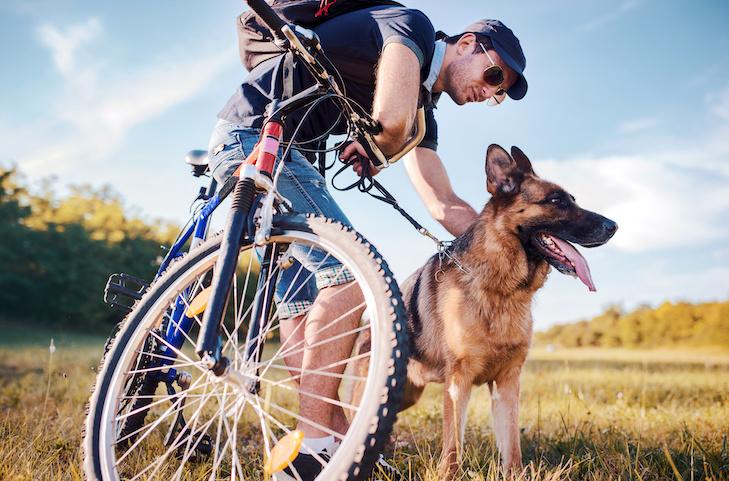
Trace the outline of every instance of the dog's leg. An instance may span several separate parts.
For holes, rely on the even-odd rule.
[[[353,351],[355,356],[363,355],[370,352],[371,348],[371,340],[369,331],[363,331],[358,338]],[[354,406],[359,406],[360,404],[365,384],[364,381],[356,380],[350,386],[349,395],[347,401]],[[365,356],[354,362],[353,373],[355,375],[364,378],[367,376],[369,368],[369,357]],[[350,409],[346,409],[350,422],[356,413]]]
[[[492,397],[492,415],[497,447],[500,453],[504,472],[519,471],[522,467],[519,424],[518,419],[520,380],[520,368],[513,368],[501,375],[493,383],[489,383]]]
[[[425,386],[418,386],[412,383],[411,379],[406,379],[405,386],[403,387],[401,404],[400,405],[400,412],[403,411],[416,404],[420,398],[423,392]]]
[[[472,383],[471,379],[468,379],[456,372],[447,377],[445,385],[444,404],[443,449],[438,469],[441,479],[452,479],[460,465],[465,427],[467,405],[470,398]]]

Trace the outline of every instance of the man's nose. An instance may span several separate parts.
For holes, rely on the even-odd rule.
[[[499,87],[487,85],[482,88],[482,95],[484,99],[484,100],[492,97],[497,94],[495,93],[498,91]]]

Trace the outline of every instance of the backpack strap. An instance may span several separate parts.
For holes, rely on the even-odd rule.
[[[282,95],[283,99],[290,99],[293,95],[293,82],[294,62],[294,58],[292,52],[288,52],[284,54],[282,74]]]

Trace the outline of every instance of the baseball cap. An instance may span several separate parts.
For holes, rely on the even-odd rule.
[[[476,33],[488,37],[491,41],[495,50],[506,64],[517,73],[518,77],[515,83],[508,89],[507,93],[509,97],[515,100],[521,100],[526,94],[528,85],[523,73],[526,65],[526,59],[518,38],[514,35],[513,31],[497,20],[483,19],[468,26],[462,31],[465,33]]]

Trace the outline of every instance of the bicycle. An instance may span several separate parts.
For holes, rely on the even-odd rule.
[[[105,293],[106,302],[126,308],[130,312],[108,344],[89,404],[84,440],[84,468],[87,478],[106,481],[122,479],[276,479],[298,453],[307,451],[324,467],[317,479],[366,480],[390,433],[397,413],[406,372],[408,352],[405,311],[395,278],[376,249],[353,229],[325,218],[296,214],[275,188],[283,161],[296,143],[297,126],[289,142],[283,142],[283,121],[288,113],[307,108],[301,123],[318,103],[328,100],[336,103],[347,121],[349,136],[354,135],[366,146],[375,164],[385,168],[421,141],[424,128],[422,108],[418,115],[418,132],[399,153],[387,159],[372,140],[380,127],[363,108],[350,100],[324,64],[327,59],[313,32],[286,24],[263,0],[246,1],[274,34],[280,47],[302,61],[317,81],[314,86],[287,99],[273,101],[269,106],[258,146],[218,193],[215,180],[197,196],[201,204],[166,256],[152,284],[125,274],[111,275]],[[363,302],[317,329],[316,335],[333,328],[348,315],[359,320],[353,328],[313,347],[326,348],[326,343],[369,336],[369,346],[309,373],[288,361],[307,350],[303,340],[296,341],[292,333],[283,337],[273,294],[280,275],[295,275],[289,291],[302,288],[317,270],[294,267],[296,250],[320,251],[339,265],[335,278],[348,272],[355,281],[344,283],[342,290],[358,288]],[[297,412],[297,401],[304,396],[341,407],[348,416],[349,427],[343,434],[320,424],[315,426],[341,442],[339,448],[327,460],[307,447],[293,422],[313,422]],[[296,389],[304,375],[336,378],[340,384],[336,397],[328,398]],[[229,194],[233,199],[223,232],[207,237],[210,215]],[[208,175],[205,151],[197,151],[187,158],[196,176]],[[357,385],[360,390],[358,405],[344,395]],[[190,248],[183,256],[183,247],[190,240]],[[302,479],[293,469],[292,478]]]

